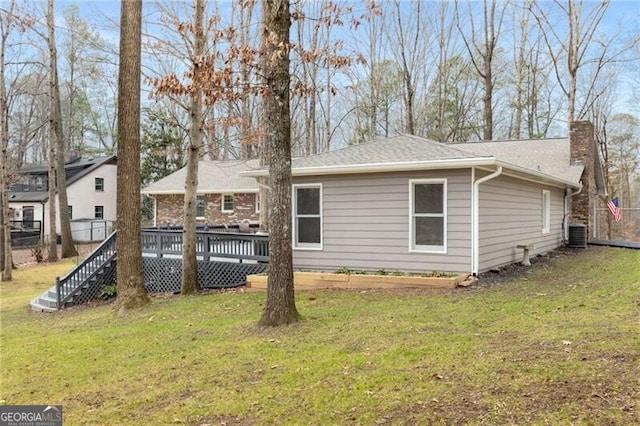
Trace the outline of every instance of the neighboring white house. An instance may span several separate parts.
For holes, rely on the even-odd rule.
[[[115,155],[91,158],[79,158],[66,164],[67,192],[69,209],[74,240],[79,241],[101,240],[107,236],[116,218],[116,189],[117,165]],[[9,196],[9,204],[11,211],[11,220],[17,221],[14,227],[31,228],[42,228],[45,242],[49,238],[50,230],[49,218],[48,165],[28,165],[16,172],[18,182],[11,185]],[[56,216],[56,230],[60,231],[60,217],[58,212]],[[56,211],[59,212],[59,200],[56,196]]]

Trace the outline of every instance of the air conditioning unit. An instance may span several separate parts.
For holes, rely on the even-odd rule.
[[[569,224],[569,231],[568,246],[574,248],[587,248],[587,229],[586,225],[582,224]]]

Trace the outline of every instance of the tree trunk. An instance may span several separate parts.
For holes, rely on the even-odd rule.
[[[200,84],[196,84],[194,91],[191,95],[190,111],[189,144],[187,159],[187,174],[185,184],[183,237],[182,268],[181,294],[190,294],[199,290],[196,251],[196,197],[198,182],[198,171],[199,153],[202,140],[202,100]],[[199,64],[199,58],[204,54],[204,20],[205,0],[196,0],[194,18],[193,81],[199,82],[201,71]]]
[[[59,185],[56,170],[57,165],[56,154],[56,148],[58,143],[56,138],[61,136],[57,131],[55,123],[55,115],[53,112],[55,109],[55,101],[56,83],[52,76],[52,72],[54,65],[50,62],[49,67],[49,165],[49,246],[47,256],[47,261],[52,262],[58,261],[58,232],[57,215],[56,213],[58,206],[56,202]],[[48,22],[53,19],[53,4],[49,3],[47,13],[47,24],[49,28],[49,49],[55,48],[55,42],[51,40],[53,29],[53,22]],[[55,52],[49,51],[49,59],[55,56]]]
[[[57,260],[57,226],[56,219],[57,215],[56,196],[57,192],[56,177],[56,150],[55,135],[56,133],[53,125],[52,116],[50,115],[49,137],[48,164],[48,179],[49,231],[48,254],[47,259],[49,262],[53,262]],[[49,88],[53,85],[52,81]]]
[[[182,271],[181,294],[190,294],[198,291],[199,287],[197,269],[196,246],[196,194],[198,183],[198,165],[199,149],[190,142],[187,157],[187,174],[185,182],[184,209],[183,239],[182,260]],[[195,119],[192,112],[191,120]],[[190,126],[195,126],[194,121]]]
[[[117,245],[118,253],[117,276],[117,299],[114,307],[119,313],[142,306],[149,301],[144,284],[141,247],[140,165],[140,92],[141,70],[141,30],[142,0],[122,1],[121,9],[120,61],[118,83],[118,132],[117,155],[118,159],[117,180]]]
[[[483,139],[490,142],[493,138],[493,115],[492,106],[493,98],[492,63],[491,59],[487,58],[485,61],[484,81],[485,95],[483,99],[484,105],[484,124]]]
[[[3,30],[0,47],[0,190],[1,194],[0,197],[2,217],[3,258],[3,262],[0,266],[2,270],[1,281],[10,281],[12,278],[12,268],[13,264],[11,246],[10,215],[8,197],[10,187],[8,180],[9,176],[8,169],[8,141],[9,137],[8,130],[8,114],[7,95],[5,87],[5,56],[6,44],[10,23],[6,22],[6,29],[3,24]]]
[[[1,135],[1,151],[0,192],[2,192],[0,199],[2,206],[2,212],[3,218],[2,223],[3,235],[3,247],[4,251],[3,262],[0,266],[2,270],[0,281],[12,281],[12,265],[13,267],[11,244],[10,218],[8,202],[9,187],[8,176],[8,154],[7,150],[8,140],[8,134],[5,125],[7,121],[6,110],[6,95],[3,83],[0,92],[0,108],[2,108],[2,113],[3,121],[0,125],[2,126]],[[4,83],[4,71],[0,77],[1,82]],[[4,68],[4,63],[1,67]]]
[[[289,88],[290,82],[288,49],[281,47],[289,45],[290,17],[289,0],[265,0],[263,4],[263,15],[266,37],[265,68],[264,72],[268,89],[265,102],[266,116],[266,127],[270,164],[269,170],[270,178],[270,230],[269,239],[270,255],[266,305],[258,324],[262,326],[279,326],[297,322],[300,318],[295,305],[293,274],[291,238],[291,152]]]
[[[56,147],[56,164],[58,203],[61,231],[62,242],[61,253],[61,258],[66,258],[79,255],[78,254],[73,243],[68,210],[68,200],[66,188],[65,153],[65,145],[62,127],[62,116],[61,109],[60,92],[57,69],[57,54],[55,42],[54,5],[54,0],[48,0],[47,24],[48,24],[50,64],[50,82],[51,109],[49,113],[52,117],[50,121],[55,135]]]
[[[4,202],[4,197],[8,192],[0,190],[0,271],[4,270],[5,254],[5,241],[4,239],[5,231]],[[0,171],[0,188],[4,188],[2,186],[2,172]],[[1,160],[4,161],[4,159]]]
[[[269,181],[268,177],[262,177],[257,179],[259,187],[260,207],[259,217],[260,225],[260,230],[268,232],[270,228],[269,222],[270,202],[270,198]],[[269,165],[269,151],[266,139],[263,134],[260,146],[261,144],[260,163],[261,167]],[[261,121],[266,129],[266,123],[264,123],[264,117],[261,117]]]
[[[568,90],[567,94],[568,102],[568,123],[574,122],[575,117],[575,109],[577,84],[576,86],[577,73],[579,66],[578,50],[579,34],[577,13],[575,7],[574,0],[569,0],[568,3],[569,27],[569,40],[567,48],[568,56]]]

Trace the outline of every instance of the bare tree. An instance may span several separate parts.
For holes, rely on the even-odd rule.
[[[10,281],[12,278],[12,261],[11,238],[10,219],[8,197],[9,192],[8,147],[8,112],[5,76],[5,56],[7,41],[12,28],[15,24],[14,9],[16,3],[12,1],[9,6],[9,9],[0,11],[0,197],[2,217],[2,238],[3,259],[1,281]]]
[[[270,259],[267,294],[265,308],[259,322],[260,326],[281,326],[299,321],[299,314],[296,308],[294,293],[291,239],[291,178],[290,129],[291,125],[289,97],[290,78],[289,69],[289,37],[291,22],[288,0],[264,0],[263,5],[264,33],[266,38],[264,75],[267,86],[265,105],[266,135],[269,153],[270,205],[270,232],[269,237]]]
[[[0,281],[10,281],[12,277],[12,271],[13,263],[11,247],[10,212],[8,196],[9,196],[9,154],[8,150],[9,140],[8,118],[9,113],[6,84],[6,61],[5,56],[7,49],[10,34],[16,29],[23,31],[29,24],[28,20],[18,16],[16,2],[11,0],[4,9],[4,5],[0,6],[0,212],[1,216],[0,221],[2,242],[1,246],[3,262],[0,266],[2,273],[0,277]]]
[[[401,11],[399,0],[395,0],[393,4],[393,15],[394,21],[391,45],[396,46],[392,49],[401,70],[402,82],[402,95],[404,106],[404,132],[410,134],[416,134],[416,93],[420,70],[425,68],[426,57],[425,50],[428,43],[424,39],[427,33],[421,26],[425,20],[422,9],[423,2],[418,1],[409,3],[409,11]]]
[[[48,39],[50,66],[50,94],[51,98],[50,109],[50,128],[54,131],[50,136],[55,143],[56,147],[55,159],[56,165],[56,177],[59,213],[61,230],[61,257],[66,258],[76,256],[78,254],[74,244],[71,231],[66,183],[65,154],[65,140],[63,135],[61,106],[60,95],[60,89],[58,81],[57,60],[57,50],[55,42],[54,0],[48,0],[47,22],[48,30]],[[50,205],[55,203],[55,198],[49,200]],[[53,158],[48,158],[50,162],[54,161]]]
[[[610,0],[605,0],[595,3],[589,3],[592,7],[585,12],[583,1],[568,0],[566,3],[556,0],[554,2],[566,18],[569,32],[565,35],[559,30],[565,26],[559,25],[550,18],[547,6],[543,9],[538,2],[532,2],[530,8],[538,24],[552,60],[552,65],[556,75],[559,85],[567,100],[567,118],[568,122],[583,118],[587,115],[591,105],[599,95],[595,90],[598,77],[606,65],[617,60],[624,53],[626,47],[615,52],[610,52],[612,44],[616,37],[609,35],[606,41],[597,41],[597,32],[600,24],[605,16]],[[595,69],[581,96],[579,104],[577,98],[581,70],[595,63]],[[596,52],[592,50],[595,45],[599,45]]]
[[[477,27],[472,9],[472,3],[468,3],[470,34],[463,27],[459,15],[459,2],[456,2],[457,25],[474,67],[484,84],[483,111],[483,140],[492,140],[494,124],[493,109],[493,93],[494,87],[493,62],[498,44],[498,39],[501,34],[503,20],[506,8],[500,3],[501,10],[495,10],[498,4],[497,0],[485,0],[483,4],[482,23],[479,38]]]
[[[521,135],[524,112],[526,107],[525,102],[525,95],[526,91],[525,84],[527,65],[527,51],[530,29],[530,14],[527,7],[519,7],[518,5],[513,8],[513,21],[514,25],[513,38],[513,62],[514,66],[513,83],[515,87],[515,98],[512,104],[514,113],[511,125],[509,131],[509,138],[519,139]]]
[[[189,294],[199,290],[196,251],[196,197],[198,182],[198,170],[199,154],[202,144],[202,85],[198,84],[192,88],[190,95],[189,117],[190,115],[189,140],[187,155],[187,174],[185,182],[184,211],[181,294]],[[193,51],[192,68],[193,80],[199,82],[202,78],[202,69],[200,65],[204,60],[205,46],[204,20],[205,0],[196,0],[194,6],[193,35]]]
[[[122,312],[142,306],[149,301],[144,284],[142,261],[141,236],[140,173],[140,109],[141,65],[141,32],[142,0],[129,0],[121,3],[120,59],[118,85],[118,160],[117,183],[117,240],[118,254],[117,277],[117,299],[115,305],[117,311]]]

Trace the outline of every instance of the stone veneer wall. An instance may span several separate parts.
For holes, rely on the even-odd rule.
[[[256,210],[256,198],[257,194],[250,193],[234,194],[234,208],[233,212],[225,212],[221,211],[221,194],[204,194],[205,200],[205,217],[196,219],[198,224],[217,224],[221,225],[245,222],[259,222],[259,214]],[[171,225],[181,225],[183,222],[183,214],[184,196],[181,194],[170,194],[166,195],[155,195],[156,201],[156,226]]]
[[[582,177],[582,181],[583,187],[581,192],[571,198],[571,210],[570,223],[581,223],[587,225],[587,237],[589,240],[592,236],[593,217],[595,210],[595,204],[598,199],[594,168],[596,167],[595,156],[597,152],[595,141],[593,124],[588,121],[575,121],[570,123],[570,130],[569,134],[570,144],[570,159],[572,164],[580,162],[584,165],[584,171]]]

